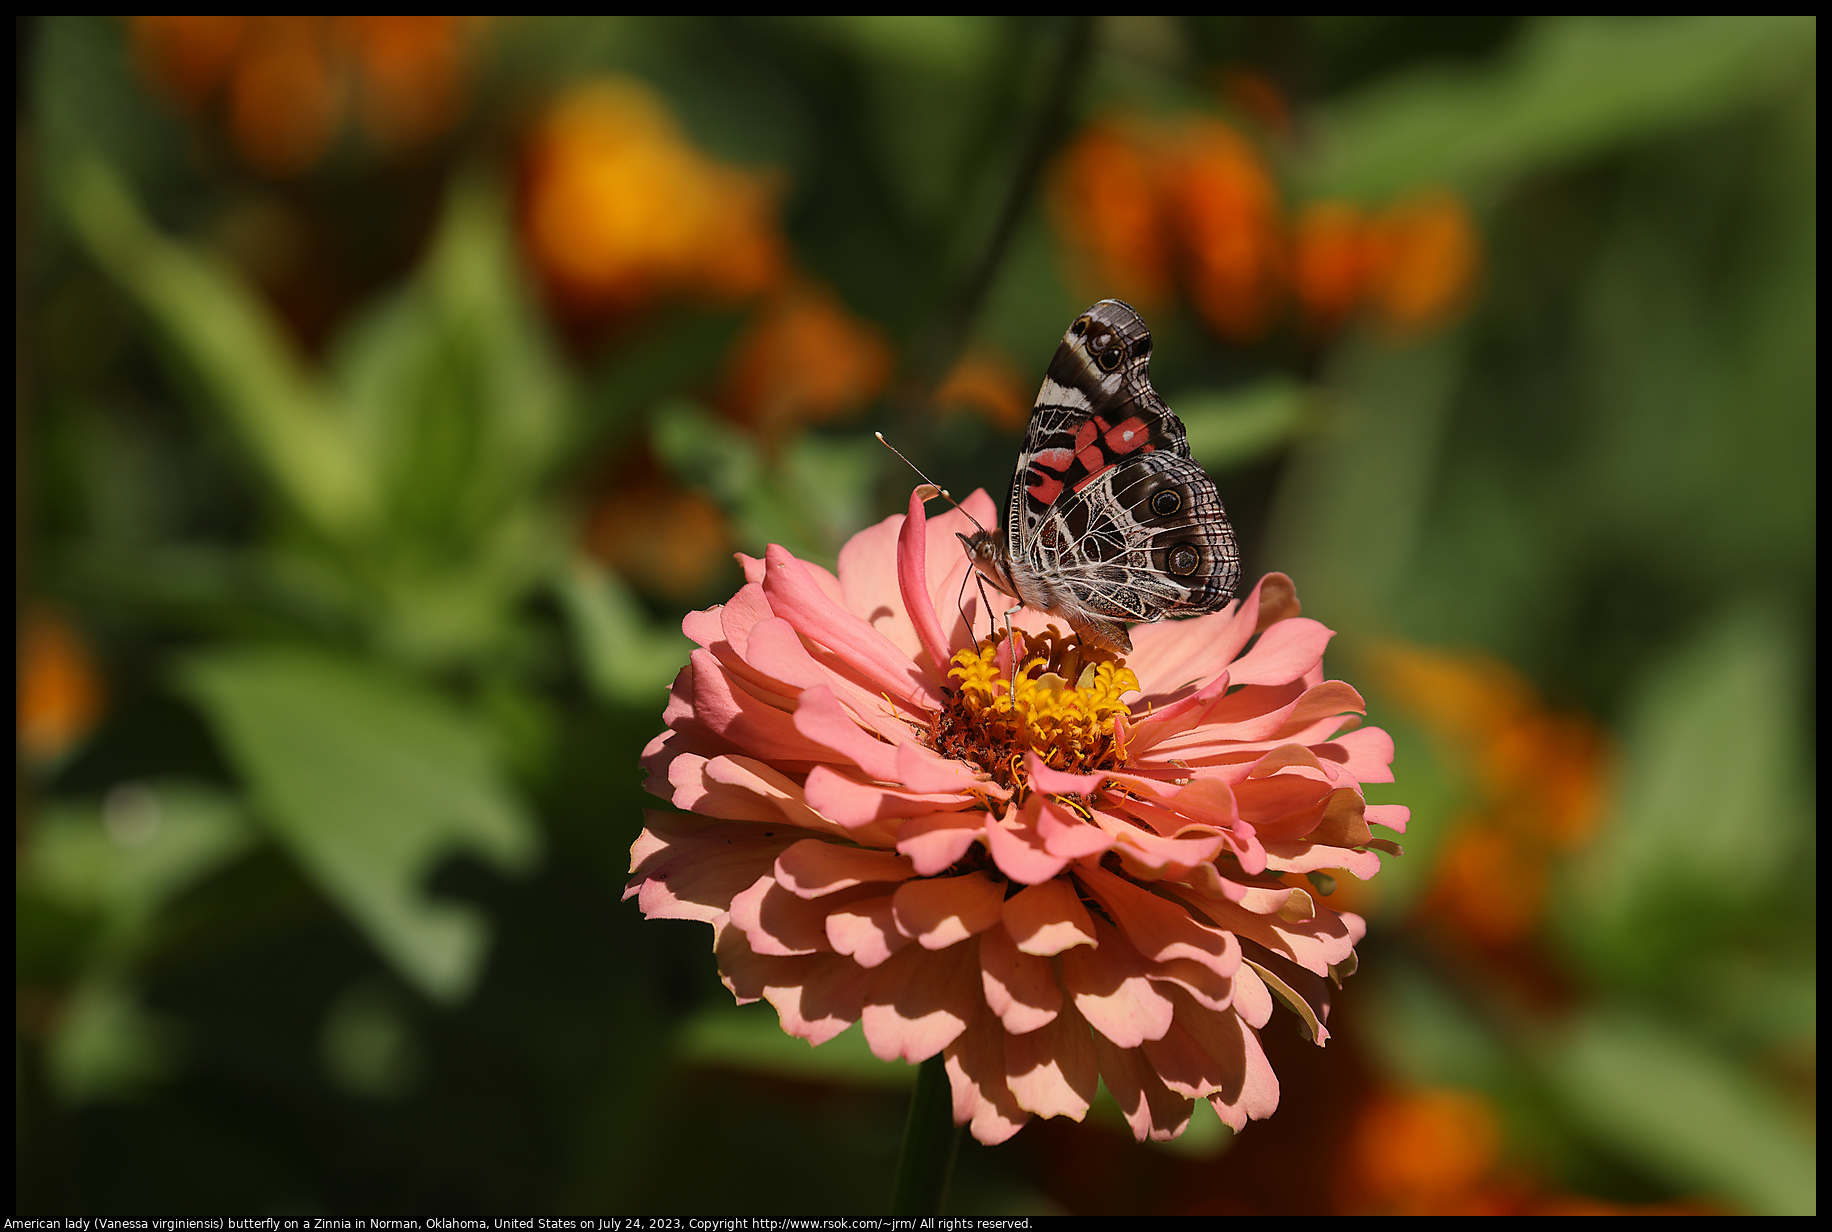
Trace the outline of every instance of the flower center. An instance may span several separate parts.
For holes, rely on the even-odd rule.
[[[1083,644],[1051,625],[1041,634],[1022,633],[1021,668],[1009,678],[1000,674],[996,660],[1003,638],[983,648],[964,649],[953,656],[948,675],[961,684],[935,722],[932,745],[945,756],[977,764],[1003,785],[1021,793],[1028,785],[1023,769],[1025,753],[1033,751],[1052,768],[1072,773],[1086,773],[1118,766],[1125,759],[1114,719],[1131,712],[1120,696],[1139,687],[1136,677],[1112,651]]]

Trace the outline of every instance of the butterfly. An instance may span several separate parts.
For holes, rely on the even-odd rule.
[[[1070,325],[1051,361],[1030,418],[1009,493],[1004,539],[985,529],[959,535],[974,567],[986,581],[1024,606],[1065,619],[1082,639],[1125,654],[1132,650],[1126,624],[1219,610],[1231,602],[1242,572],[1237,541],[1213,482],[1191,456],[1184,426],[1153,389],[1148,378],[1151,336],[1137,310],[1110,298],[1094,304]]]

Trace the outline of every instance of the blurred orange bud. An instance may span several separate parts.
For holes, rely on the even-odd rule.
[[[336,18],[343,41],[357,67],[359,115],[371,137],[384,149],[400,149],[417,144],[447,129],[456,119],[460,109],[466,29],[479,19],[444,15],[347,16]]]
[[[222,84],[251,19],[237,15],[204,15],[200,16],[135,16],[129,18],[131,46],[140,71],[149,81],[189,111],[200,110]]]
[[[1033,400],[1016,368],[1003,356],[986,350],[974,350],[963,356],[936,392],[933,402],[942,409],[965,408],[974,411],[1006,431],[1016,432],[1028,422]]]
[[[1237,343],[1256,340],[1269,330],[1284,296],[1287,263],[1278,190],[1256,147],[1234,129],[1216,119],[1193,119],[1182,133],[1169,167],[1167,199],[1174,228],[1182,243],[1185,258],[1184,281],[1192,304],[1216,332]]]
[[[271,15],[230,17],[135,17],[128,19],[136,58],[149,82],[191,113],[201,110],[220,89],[225,95],[227,138],[239,157],[262,173],[278,178],[295,176],[313,166],[335,143],[353,92],[364,127],[378,146],[393,150],[413,145],[449,128],[459,110],[465,33],[477,19],[442,16],[344,17]]]
[[[703,494],[685,489],[657,468],[645,450],[626,460],[588,514],[585,541],[588,552],[645,591],[681,601],[695,597],[732,550],[724,513]]]
[[[1549,863],[1545,849],[1489,824],[1489,819],[1479,816],[1461,819],[1437,864],[1424,909],[1451,918],[1477,942],[1493,948],[1519,941],[1533,930],[1541,915],[1548,884]]]
[[[1293,290],[1307,325],[1318,332],[1334,329],[1359,307],[1367,287],[1370,250],[1369,222],[1358,206],[1342,201],[1319,201],[1302,209],[1294,226],[1292,260]]]
[[[564,303],[588,310],[629,311],[668,294],[698,295],[719,302],[734,302],[757,294],[779,281],[786,268],[784,243],[775,221],[775,191],[768,177],[735,169],[710,159],[686,140],[670,111],[652,89],[630,77],[605,78],[572,92],[548,111],[531,138],[524,225],[527,247],[537,268]]]
[[[105,693],[95,661],[79,631],[52,608],[37,604],[27,611],[21,623],[18,651],[18,741],[26,760],[41,765],[55,762],[82,741],[92,731],[102,712]]]
[[[1098,283],[1100,295],[1116,295],[1146,308],[1166,301],[1171,291],[1169,235],[1159,193],[1159,158],[1149,146],[1112,124],[1095,124],[1078,136],[1061,156],[1050,182],[1050,206],[1058,229]]]
[[[1371,228],[1369,298],[1372,306],[1389,328],[1402,335],[1421,332],[1446,322],[1465,308],[1473,292],[1480,265],[1480,243],[1469,211],[1459,196],[1436,189],[1420,194],[1384,210]]]
[[[1342,1179],[1344,1208],[1357,1213],[1414,1214],[1477,1213],[1487,1208],[1478,1189],[1497,1162],[1501,1142],[1498,1117],[1489,1101],[1474,1093],[1445,1089],[1379,1094],[1362,1107],[1346,1148]]]
[[[1492,656],[1389,645],[1376,653],[1372,666],[1385,693],[1449,749],[1448,758],[1472,774],[1477,803],[1459,822],[1435,872],[1423,909],[1448,918],[1465,934],[1490,947],[1516,942],[1532,931],[1543,911],[1552,856],[1587,841],[1599,814],[1608,773],[1609,747],[1604,731],[1586,715],[1549,710],[1531,684],[1511,666]]]
[[[853,316],[828,288],[799,281],[772,296],[735,346],[721,383],[719,405],[733,419],[751,425],[765,441],[777,440],[808,424],[827,420],[864,407],[886,387],[892,364],[892,350],[879,327]]]
[[[232,68],[228,86],[228,126],[231,143],[248,163],[271,176],[282,177],[302,173],[327,150],[341,122],[345,86],[331,58],[326,29],[317,17],[264,18],[252,26]]]

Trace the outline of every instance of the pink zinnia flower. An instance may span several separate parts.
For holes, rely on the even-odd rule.
[[[838,577],[773,545],[762,560],[743,557],[748,582],[729,603],[687,616],[683,629],[699,645],[674,685],[663,732],[644,751],[652,789],[688,814],[653,811],[633,849],[630,887],[646,916],[710,921],[723,980],[740,1002],[768,999],[786,1031],[818,1046],[858,1020],[876,1056],[917,1063],[944,1051],[956,1116],[984,1144],[1005,1140],[1033,1116],[1084,1116],[1102,1078],[1140,1139],[1180,1135],[1200,1097],[1236,1130],[1275,1111],[1279,1086],[1257,1039],[1278,1000],[1296,1012],[1317,1044],[1325,1041],[1329,981],[1352,971],[1363,920],[1322,906],[1301,874],[1342,868],[1365,880],[1380,868],[1369,822],[1402,831],[1407,809],[1365,804],[1362,783],[1390,781],[1391,739],[1358,723],[1364,702],[1348,684],[1324,679],[1319,661],[1331,631],[1299,614],[1290,580],[1275,573],[1222,613],[1135,628],[1129,658],[1075,642],[1029,611],[1014,617],[1022,653],[1014,687],[1005,632],[977,647],[971,629],[989,626],[971,589],[956,534],[972,528],[961,510],[926,521],[918,489],[908,511],[857,534],[840,553]],[[995,522],[992,501],[977,491],[964,507],[987,526]]]

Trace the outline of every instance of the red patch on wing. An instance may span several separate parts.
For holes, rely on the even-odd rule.
[[[1109,450],[1114,454],[1124,454],[1143,449],[1150,449],[1148,428],[1139,417],[1133,416],[1107,431],[1103,438]]]
[[[1041,467],[1061,473],[1066,471],[1074,459],[1074,452],[1061,446],[1038,451],[1032,455],[1029,464],[1034,467]]]
[[[1026,492],[1036,500],[1046,506],[1052,505],[1064,489],[1061,479],[1053,477],[1046,477],[1026,487]]]

